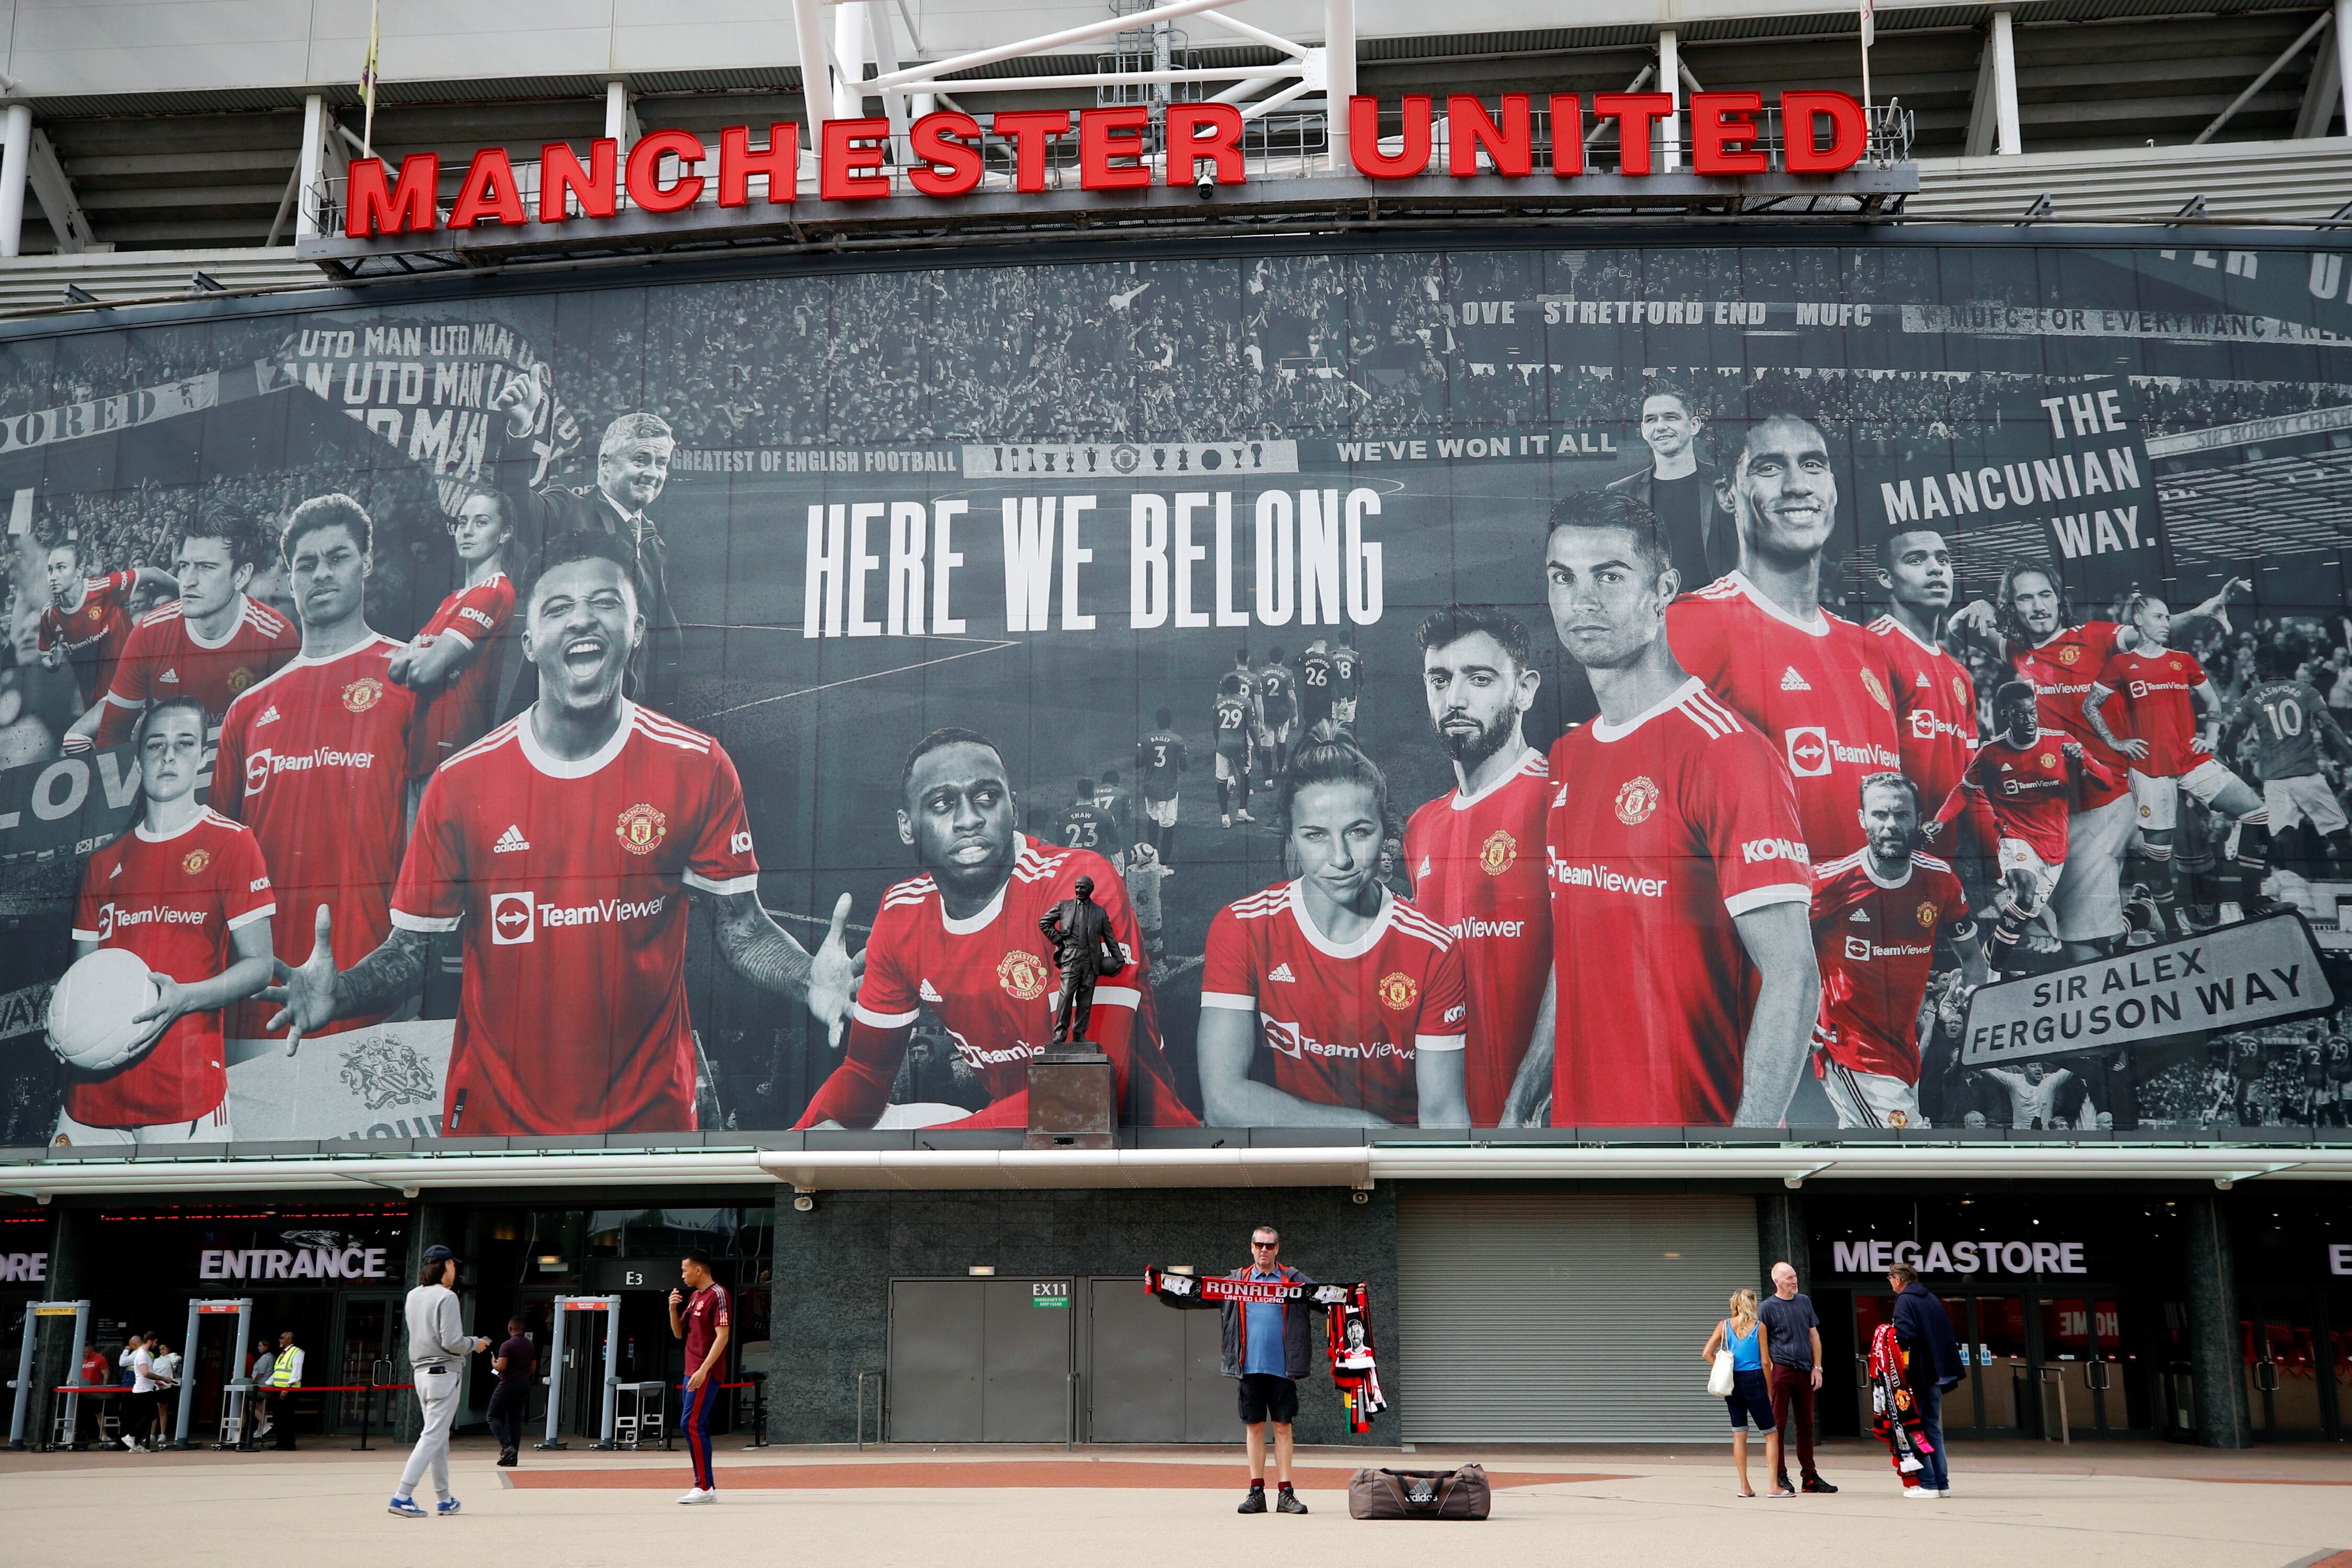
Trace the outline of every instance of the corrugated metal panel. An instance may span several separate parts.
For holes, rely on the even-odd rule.
[[[117,254],[91,253],[70,257],[28,257],[0,262],[0,318],[54,310],[65,304],[65,286],[75,285],[107,303],[200,297],[191,279],[199,269],[227,290],[256,291],[324,288],[329,283],[315,265],[296,261],[292,246],[271,248],[223,248]]]
[[[2197,195],[2207,197],[2206,216],[2217,219],[2314,219],[2328,217],[2352,199],[2352,138],[2249,142],[1993,157],[1921,160],[1921,190],[1905,200],[1904,214],[1912,217],[2010,220],[2021,219],[2038,195],[2048,195],[2053,202],[2052,221],[2072,223],[2172,217]],[[2193,240],[2194,230],[2182,230],[2179,237]]]
[[[1761,1279],[1753,1199],[1737,1196],[1403,1195],[1398,1215],[1401,1352],[1396,1390],[1407,1439],[1417,1441],[1718,1441],[1726,1427],[1722,1404],[1705,1394],[1706,1369],[1696,1355],[1731,1290]]]

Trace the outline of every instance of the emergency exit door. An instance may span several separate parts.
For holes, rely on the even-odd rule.
[[[892,1283],[887,1374],[887,1439],[896,1442],[1062,1442],[1071,1439],[1075,1406],[1072,1281],[1068,1279],[898,1279]]]

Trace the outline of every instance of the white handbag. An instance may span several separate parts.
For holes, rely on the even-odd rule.
[[[1706,1385],[1708,1394],[1717,1397],[1728,1397],[1735,1392],[1736,1381],[1733,1353],[1727,1346],[1716,1353]],[[1724,1329],[1727,1340],[1729,1331],[1727,1321]]]

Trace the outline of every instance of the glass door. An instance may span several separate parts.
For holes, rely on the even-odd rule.
[[[2063,1298],[2041,1300],[2042,1365],[2038,1384],[2041,1415],[2045,1436],[2060,1436],[2098,1429],[2094,1382],[2094,1342],[2093,1303],[2085,1298]]]
[[[333,1383],[362,1388],[376,1378],[379,1360],[394,1362],[389,1381],[404,1381],[404,1363],[396,1354],[393,1341],[397,1337],[398,1308],[392,1297],[356,1295],[341,1299],[340,1354]],[[362,1392],[333,1395],[328,1406],[329,1431],[355,1434],[362,1425],[362,1408],[372,1396]],[[378,1391],[373,1395],[373,1405],[364,1419],[372,1430],[383,1430],[401,1394]]]
[[[1974,1299],[1976,1342],[1970,1356],[1971,1380],[1977,1384],[1982,1426],[1988,1431],[2015,1433],[2022,1427],[2032,1406],[2024,1384],[2030,1378],[2024,1300],[2020,1297],[1980,1297]]]
[[[2242,1358],[2250,1415],[2256,1436],[2315,1436],[2325,1435],[2319,1384],[2321,1374],[2310,1304],[2292,1298],[2256,1298],[2240,1325]]]

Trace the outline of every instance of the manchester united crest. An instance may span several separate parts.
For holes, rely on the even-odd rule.
[[[1968,682],[1961,676],[1956,675],[1950,679],[1955,701],[1965,708],[1973,704],[1973,694]]]
[[[253,683],[254,676],[250,669],[240,667],[228,673],[225,679],[225,685],[231,693],[241,693]]]
[[[191,877],[198,876],[210,865],[212,858],[210,851],[203,848],[195,848],[187,853],[181,862],[184,873]]]
[[[2185,668],[2179,659],[2168,660],[2168,668],[2175,673],[2181,673]]]
[[[2056,764],[2056,758],[2052,753],[2042,752],[2038,759],[2041,765],[2045,768],[2054,768]]]
[[[996,973],[1000,985],[1008,994],[1020,1001],[1032,1001],[1042,995],[1047,988],[1050,972],[1045,959],[1025,951],[1015,949],[1008,952],[999,963]]]
[[[1939,912],[1939,907],[1932,900],[1921,901],[1915,913],[1917,923],[1924,928],[1932,928],[1935,924]]]
[[[87,617],[93,623],[100,622],[104,616],[103,607],[93,605],[86,611]]]
[[[666,816],[661,811],[648,804],[640,803],[626,809],[619,815],[616,825],[616,834],[623,847],[632,854],[642,856],[652,853],[667,837]]]
[[[1909,1118],[1902,1110],[1895,1110],[1888,1112],[1888,1124],[1892,1129],[1900,1130],[1909,1126]]]
[[[1402,1012],[1417,1000],[1418,987],[1414,978],[1401,972],[1392,972],[1381,977],[1374,989],[1382,1005],[1392,1011]]]
[[[1864,668],[1859,673],[1862,682],[1871,696],[1882,708],[1891,711],[1892,708],[1891,699],[1884,685],[1873,671]]]
[[[1479,864],[1489,876],[1499,876],[1511,868],[1517,858],[1517,847],[1515,837],[1507,830],[1498,828],[1486,839],[1480,849]]]
[[[381,681],[372,677],[362,677],[348,684],[341,692],[341,700],[347,710],[354,714],[361,714],[370,710],[383,700],[385,689]]]
[[[1646,820],[1655,809],[1661,798],[1659,787],[1645,775],[1638,775],[1622,786],[1615,799],[1614,807],[1616,816],[1623,825],[1635,826]]]
[[[2062,664],[2070,667],[2079,662],[2082,657],[2082,649],[2077,646],[2069,646],[2058,651],[2057,658]]]

